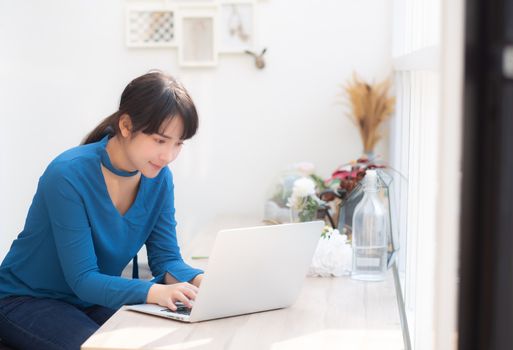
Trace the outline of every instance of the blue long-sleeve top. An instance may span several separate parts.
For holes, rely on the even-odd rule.
[[[101,141],[73,148],[63,153],[51,162],[41,177],[22,232],[17,237],[0,267],[0,298],[16,295],[24,295],[58,299],[83,307],[95,304],[115,308],[125,304],[145,303],[148,292],[153,283],[161,282],[166,271],[179,281],[189,281],[203,271],[190,267],[183,260],[177,243],[172,174],[165,166],[156,178],[141,177],[137,195],[131,207],[124,215],[120,214],[111,201],[101,169],[101,157],[106,155],[107,136]],[[143,244],[147,245],[148,261],[155,280],[150,281],[120,277],[122,270],[137,253]]]

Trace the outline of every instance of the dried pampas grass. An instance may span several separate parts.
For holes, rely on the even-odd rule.
[[[356,74],[353,74],[353,78],[344,88],[349,100],[351,111],[349,118],[356,124],[359,129],[363,144],[365,153],[372,152],[376,144],[382,136],[379,130],[380,125],[389,118],[394,109],[395,101],[395,97],[388,96],[391,84],[391,79],[389,78],[379,83],[370,85],[358,78]]]

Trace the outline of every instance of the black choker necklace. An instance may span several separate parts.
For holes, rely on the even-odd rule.
[[[103,166],[104,166],[110,171],[115,174],[119,176],[126,177],[130,177],[138,174],[139,172],[138,170],[132,171],[131,172],[118,169],[113,166],[111,162],[108,154],[106,148],[103,148],[101,156],[101,162]]]

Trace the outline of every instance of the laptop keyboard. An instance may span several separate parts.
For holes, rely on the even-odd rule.
[[[190,315],[191,309],[191,308],[186,307],[183,303],[177,302],[174,304],[177,306],[177,310],[175,311],[173,311],[168,308],[162,309],[161,311],[172,313],[176,313],[184,315]]]

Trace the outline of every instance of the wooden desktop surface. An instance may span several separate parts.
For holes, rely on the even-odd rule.
[[[384,282],[365,282],[352,280],[348,277],[325,278],[311,277],[306,278],[298,300],[289,308],[190,324],[121,309],[81,346],[83,350],[115,349],[185,349],[202,350],[231,349],[235,350],[266,349],[280,350],[291,349],[380,349],[404,349],[403,341],[392,273],[390,270]],[[205,261],[188,261],[201,268]],[[202,242],[210,246],[212,240],[203,238]]]

